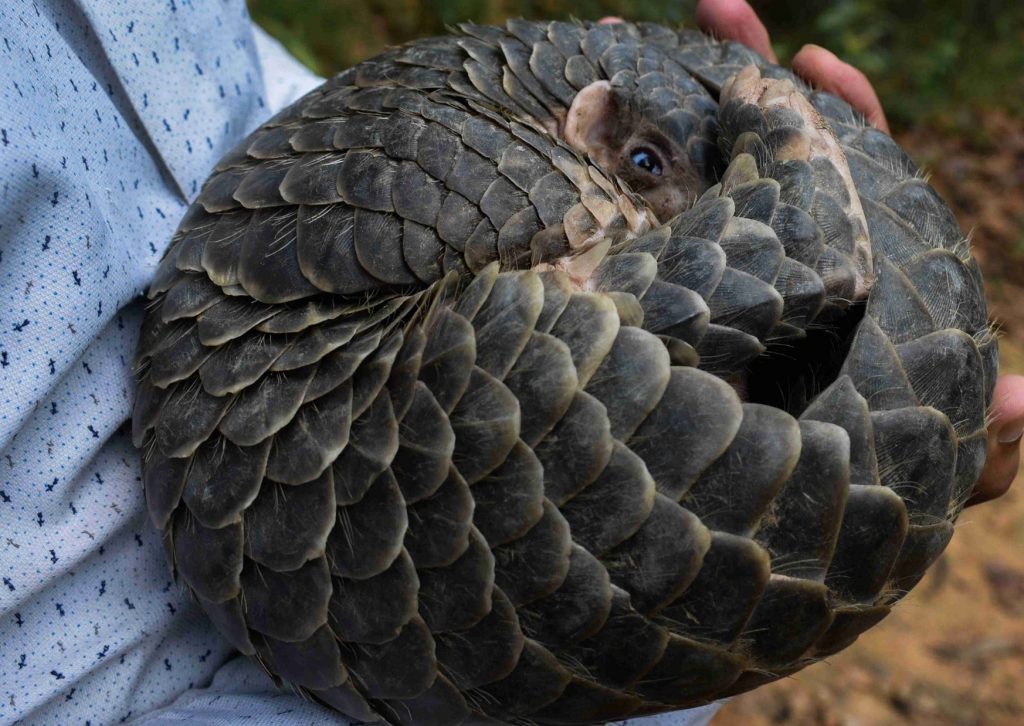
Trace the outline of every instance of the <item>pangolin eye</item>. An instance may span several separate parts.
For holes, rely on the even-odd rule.
[[[630,159],[634,165],[654,176],[661,176],[663,171],[663,165],[659,156],[653,151],[646,147],[637,147],[630,152]]]

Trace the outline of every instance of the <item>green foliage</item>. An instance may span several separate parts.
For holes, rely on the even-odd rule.
[[[754,0],[784,62],[807,41],[827,47],[863,70],[873,80],[892,122],[899,128],[922,122],[971,129],[971,111],[980,107],[1001,107],[1024,116],[1024,4],[1016,0],[930,0],[918,3],[899,0]],[[607,14],[674,25],[690,22],[696,0],[327,0],[249,0],[253,17],[288,47],[298,58],[324,76],[339,71],[388,45],[443,32],[447,26],[463,20],[495,24],[508,17],[595,19]]]

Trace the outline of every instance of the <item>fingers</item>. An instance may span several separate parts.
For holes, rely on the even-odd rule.
[[[792,59],[793,70],[815,86],[840,96],[858,111],[874,126],[889,134],[889,127],[880,103],[869,80],[861,71],[842,61],[832,53],[818,46],[807,45]],[[703,30],[720,38],[738,41],[752,48],[773,62],[777,62],[767,30],[749,4],[743,0],[700,0],[696,9],[697,23]]]
[[[989,428],[987,458],[980,478],[968,503],[971,506],[1001,496],[1007,491],[1017,474],[1020,461],[1020,451],[1021,435],[1024,430],[1024,376],[1007,375],[1001,377],[997,383],[993,399],[992,421]]]
[[[855,109],[865,116],[869,123],[889,134],[889,127],[880,102],[869,80],[860,70],[842,61],[830,51],[815,45],[805,45],[794,57],[791,64],[794,71],[814,86],[830,92],[844,99]]]
[[[870,82],[862,72],[841,60],[828,50],[815,45],[805,45],[792,60],[793,70],[813,85],[841,97],[865,117],[870,124],[889,134],[889,127],[880,102]],[[696,20],[702,30],[721,39],[734,40],[750,47],[775,64],[779,62],[771,46],[768,31],[751,6],[744,0],[699,0],[696,10]],[[601,23],[622,22],[618,16],[601,19]]]
[[[767,30],[755,12],[745,0],[700,0],[696,8],[696,18],[698,26],[707,33],[722,39],[735,40],[751,48],[773,63],[778,63],[777,58],[772,48]]]

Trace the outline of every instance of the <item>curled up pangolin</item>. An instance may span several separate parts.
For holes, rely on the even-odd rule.
[[[184,219],[153,280],[141,343],[133,436],[145,455],[144,484],[151,520],[162,530],[172,567],[228,640],[294,688],[358,721],[423,726],[467,724],[591,724],[694,706],[782,677],[849,645],[916,583],[946,545],[985,458],[985,414],[997,374],[997,347],[988,325],[980,272],[952,215],[899,146],[830,94],[815,92],[744,47],[654,25],[512,22],[503,27],[461,26],[452,35],[399,46],[343,72],[271,119],[222,159]]]

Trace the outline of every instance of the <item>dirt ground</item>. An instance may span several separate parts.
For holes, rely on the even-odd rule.
[[[949,548],[925,579],[881,624],[861,637],[853,647],[792,677],[734,699],[715,719],[712,726],[758,726],[783,723],[846,726],[899,724],[1014,725],[1024,723],[1024,477],[1003,499],[965,511]],[[966,136],[922,129],[897,138],[932,175],[931,180],[957,212],[963,229],[970,232],[975,252],[986,274],[992,316],[1001,322],[1002,372],[1024,373],[1024,121],[992,112],[977,121],[977,134]]]

